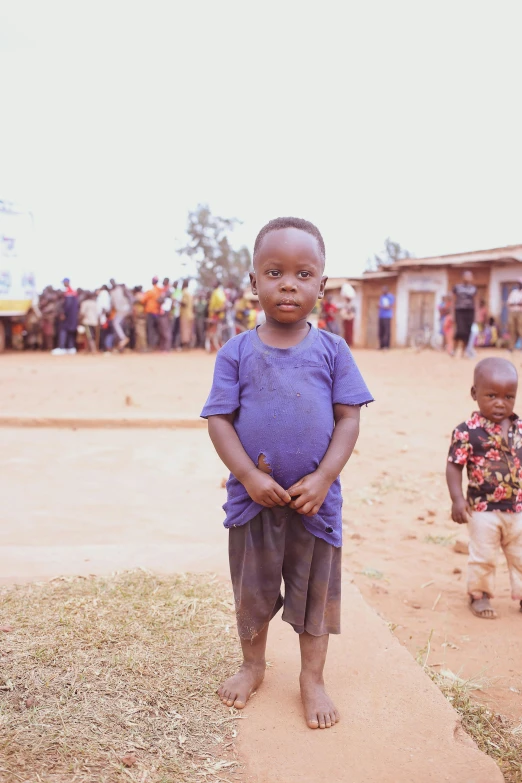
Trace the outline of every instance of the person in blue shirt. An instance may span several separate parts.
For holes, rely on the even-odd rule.
[[[272,220],[260,231],[254,245],[251,286],[265,313],[265,323],[231,338],[217,355],[212,388],[202,413],[218,455],[229,469],[225,526],[229,531],[229,554],[238,630],[244,657],[240,670],[222,684],[218,691],[224,705],[242,709],[265,676],[265,651],[269,622],[283,607],[283,620],[290,623],[299,636],[301,655],[300,688],[306,722],[311,729],[329,728],[339,721],[338,711],[325,689],[323,674],[330,634],[340,633],[340,598],[342,563],[342,496],[339,474],[349,460],[358,437],[360,408],[373,400],[345,341],[339,336],[311,325],[308,317],[325,292],[325,242],[316,226],[299,218],[285,217]],[[285,584],[284,599],[281,593],[282,580]]]
[[[382,289],[382,294],[379,300],[379,343],[381,351],[382,350],[390,348],[391,333],[391,322],[393,315],[393,308],[395,301],[394,295],[390,293],[386,286]]]

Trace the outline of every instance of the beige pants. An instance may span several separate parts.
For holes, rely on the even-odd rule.
[[[517,600],[522,600],[522,513],[486,512],[473,512],[468,526],[470,539],[469,548],[468,575],[468,593],[486,592],[491,598],[494,594],[496,562],[499,547],[503,550],[507,561],[511,583],[512,597]]]

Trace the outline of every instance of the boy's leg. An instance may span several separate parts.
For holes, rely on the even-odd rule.
[[[329,728],[341,719],[335,706],[326,692],[323,674],[330,635],[314,636],[305,631],[299,635],[301,655],[301,666],[300,683],[301,693],[305,714],[305,718],[309,727],[313,729],[322,728]]]
[[[502,522],[499,516],[494,512],[472,512],[468,527],[470,536],[468,568],[468,592],[470,596],[472,613],[483,619],[495,619],[496,613],[488,600],[494,595],[494,586],[497,554],[501,541]]]
[[[229,556],[231,577],[234,594],[238,632],[243,652],[243,662],[238,672],[223,683],[217,691],[224,704],[240,709],[244,707],[248,699],[263,681],[266,667],[265,653],[269,622],[282,606],[282,598],[280,593],[286,526],[286,508],[265,509],[247,523],[229,530]]]
[[[337,709],[325,691],[323,673],[330,634],[340,634],[341,579],[342,575],[342,550],[316,537],[305,528],[301,516],[295,512],[288,522],[287,537],[283,570],[285,589],[283,620],[288,621],[299,635],[301,654],[300,688],[306,723],[311,728],[329,728],[340,719]]]
[[[230,707],[234,705],[238,710],[244,708],[249,698],[261,684],[264,678],[266,667],[266,660],[265,656],[268,628],[268,623],[263,630],[252,640],[240,639],[243,655],[243,662],[238,672],[226,680],[217,691],[223,703]]]
[[[513,600],[522,602],[522,513],[516,514],[502,514],[503,523],[502,540],[501,544],[507,561],[510,577],[512,596]]]

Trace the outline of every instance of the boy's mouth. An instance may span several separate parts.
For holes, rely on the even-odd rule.
[[[290,311],[300,306],[298,303],[293,300],[281,300],[277,305],[278,309]]]

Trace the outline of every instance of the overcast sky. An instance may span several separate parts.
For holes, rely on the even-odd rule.
[[[205,201],[215,213],[244,220],[235,239],[252,247],[257,230],[269,219],[286,213],[314,220],[325,235],[330,275],[357,274],[389,235],[418,256],[498,246],[522,241],[521,3],[498,0],[343,2],[298,0],[160,2],[156,0],[71,2],[0,0],[0,198],[22,202],[34,211],[39,247],[38,283],[70,275],[76,284],[92,285],[113,276],[131,283],[145,281],[153,274],[177,276],[180,262],[174,250],[183,240],[187,211]]]

